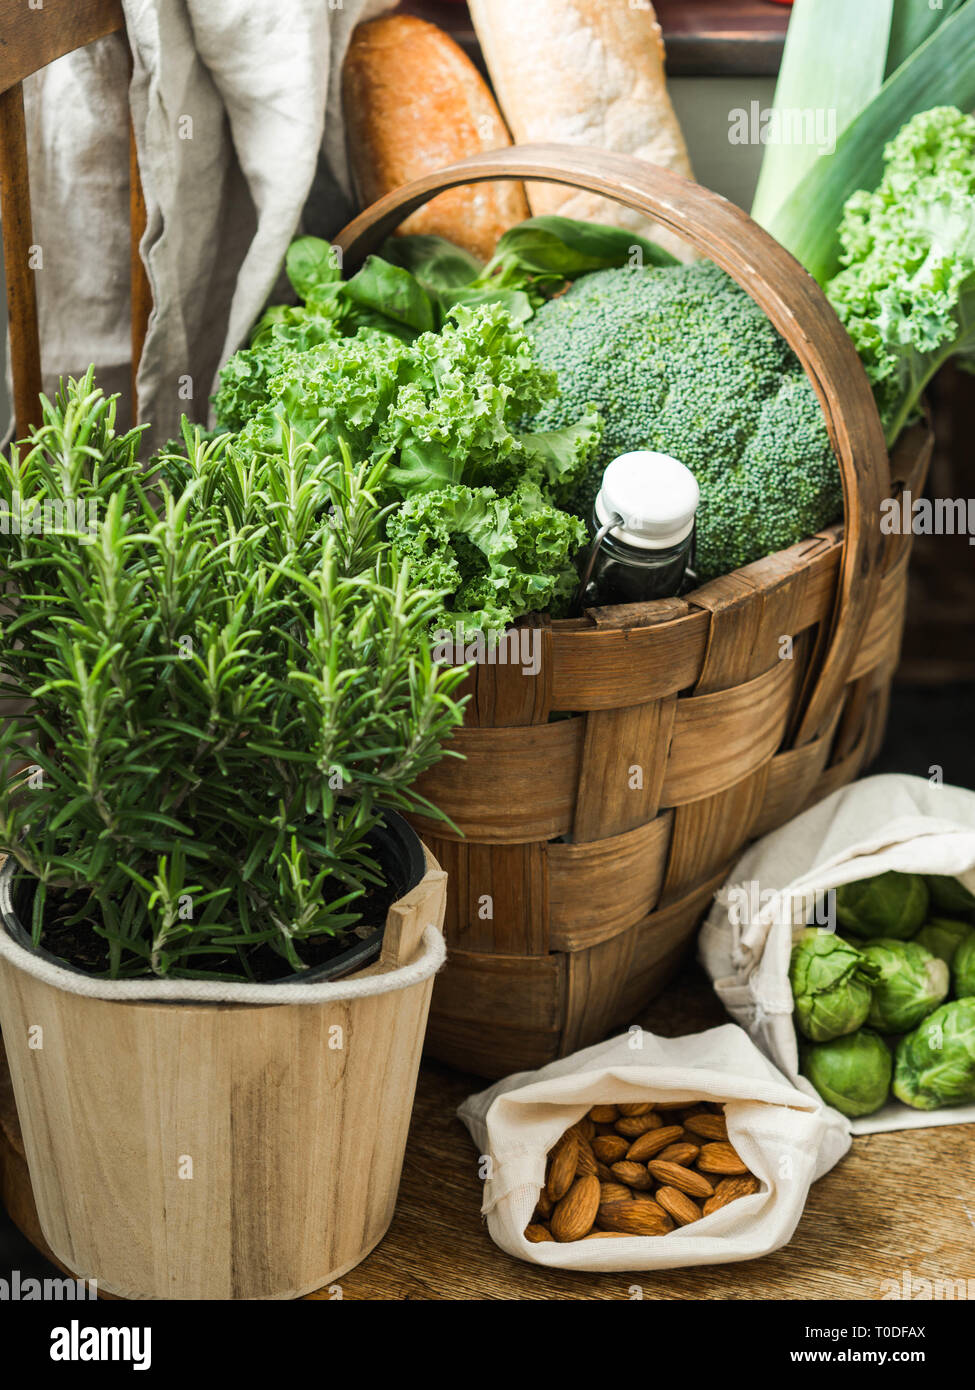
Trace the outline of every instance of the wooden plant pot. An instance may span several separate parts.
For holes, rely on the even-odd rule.
[[[38,959],[4,934],[0,952],[0,1019],[40,1225],[47,1244],[61,1265],[107,1292],[132,1299],[278,1299],[298,1297],[339,1279],[382,1239],[393,1216],[435,970],[443,961],[442,925],[447,877],[428,853],[423,881],[389,909],[381,959],[347,979],[316,987],[332,994],[318,1002],[295,1002],[295,992],[316,986],[237,986],[283,997],[279,1004],[150,1002],[156,982],[141,982],[147,1003],[70,993],[56,977],[79,978]]]
[[[905,488],[920,496],[933,442],[926,427],[911,430],[890,460],[869,384],[851,341],[816,283],[782,247],[734,205],[675,174],[620,154],[567,146],[525,146],[475,156],[396,190],[364,212],[337,238],[349,273],[414,209],[448,188],[498,178],[535,179],[584,188],[652,217],[720,265],[751,295],[797,354],[820,399],[842,476],[846,522],[676,599],[591,610],[577,620],[534,619],[538,671],[525,675],[520,665],[480,665],[471,675],[465,724],[451,744],[466,760],[445,759],[422,779],[420,790],[454,821],[458,836],[432,822],[414,821],[449,873],[446,928],[451,961],[434,994],[427,1050],[443,1060],[490,1077],[537,1067],[632,1022],[674,975],[719,885],[746,845],[854,778],[879,750],[903,627],[911,537],[881,532],[881,500]]]

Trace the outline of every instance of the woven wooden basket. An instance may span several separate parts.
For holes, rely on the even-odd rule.
[[[920,493],[931,450],[929,432],[919,427],[906,438],[891,464],[866,376],[847,335],[815,282],[784,249],[731,203],[675,175],[624,156],[572,147],[525,146],[477,156],[399,189],[363,212],[337,240],[352,268],[413,210],[446,188],[497,178],[541,179],[601,193],[664,224],[723,267],[753,298],[796,352],[817,391],[842,472],[846,521],[679,599],[590,611],[580,620],[541,621],[539,674],[524,675],[520,666],[479,666],[470,678],[467,720],[452,744],[467,760],[446,759],[424,779],[422,789],[458,825],[461,839],[434,823],[417,823],[449,877],[447,932],[450,960],[434,991],[427,1051],[441,1059],[490,1077],[543,1064],[630,1022],[677,969],[712,898],[746,842],[773,829],[856,776],[879,748],[903,629],[910,537],[881,535],[879,502],[902,485]]]

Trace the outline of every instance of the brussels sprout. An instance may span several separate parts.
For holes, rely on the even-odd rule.
[[[931,901],[936,908],[943,912],[952,913],[963,913],[975,911],[975,897],[955,876],[925,875],[925,880],[929,890]]]
[[[905,942],[887,938],[880,938],[862,948],[864,957],[878,969],[879,977],[873,987],[868,1020],[871,1027],[887,1033],[904,1033],[915,1027],[946,997],[949,987],[949,972],[947,964],[915,941]]]
[[[841,886],[836,889],[836,914],[839,925],[857,936],[867,938],[886,937],[904,939],[911,937],[924,923],[928,907],[928,889],[921,875],[889,871],[877,876]]]
[[[900,1039],[897,1048],[893,1091],[896,1097],[910,1106],[924,1110],[975,1102],[975,997],[965,997],[944,1005],[927,1016],[917,1029]]]
[[[952,964],[952,982],[955,995],[959,998],[975,996],[975,932],[960,944],[955,954]]]
[[[881,1037],[867,1028],[809,1048],[804,1053],[802,1070],[825,1102],[850,1118],[871,1114],[884,1104],[888,1096],[893,1065],[892,1055]]]
[[[823,1042],[854,1031],[866,1021],[871,999],[870,986],[877,972],[873,967],[866,966],[859,949],[833,934],[807,928],[793,946],[789,974],[793,995],[797,1026],[806,1037],[816,1042]]]
[[[951,966],[957,947],[969,937],[975,937],[975,929],[968,923],[940,917],[931,919],[913,939]],[[972,989],[964,993],[975,993]]]

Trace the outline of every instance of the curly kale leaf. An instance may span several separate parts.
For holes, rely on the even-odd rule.
[[[894,443],[904,426],[918,415],[921,395],[938,369],[953,355],[964,366],[975,370],[975,119],[953,107],[938,107],[913,117],[886,148],[883,180],[874,192],[859,191],[847,202],[840,230],[843,270],[826,285],[826,292],[857,348],[871,381],[889,444]]]
[[[579,580],[571,560],[586,538],[582,522],[546,502],[535,485],[526,482],[511,495],[501,496],[491,487],[472,488],[457,484],[411,497],[390,517],[388,535],[401,557],[409,562],[413,584],[447,593],[446,607],[433,628],[453,631],[460,623],[467,638],[481,631],[500,631],[517,616],[542,611],[557,613],[566,606]]]
[[[410,343],[363,329],[353,338],[330,341],[286,358],[283,371],[266,384],[266,403],[241,431],[240,444],[263,453],[280,447],[285,420],[300,442],[315,438],[319,454],[334,453],[343,439],[360,455],[391,457],[386,482],[402,498],[456,484],[491,487],[505,495],[526,481],[536,484],[552,502],[562,500],[586,469],[599,443],[601,423],[593,411],[585,409],[560,428],[537,433],[522,433],[517,422],[556,394],[556,376],[537,363],[526,335],[499,304],[470,308],[458,305],[441,333],[424,333]]]

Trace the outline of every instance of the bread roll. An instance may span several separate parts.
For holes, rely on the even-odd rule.
[[[355,29],[343,68],[343,103],[353,175],[361,202],[367,204],[408,181],[477,152],[511,146],[510,136],[484,80],[460,48],[440,28],[412,16],[395,14],[361,24]],[[440,234],[485,260],[490,257],[502,232],[531,215],[521,183],[497,182],[467,186],[447,191],[413,213],[398,229],[399,233]]]
[[[471,14],[501,110],[517,143],[552,142],[575,144],[626,153],[692,178],[685,142],[666,90],[663,37],[650,0],[633,5],[626,0],[470,0]],[[677,255],[690,257],[693,253],[668,232],[637,213],[598,196],[552,184],[531,183],[526,190],[533,215],[558,214],[626,227],[659,242]]]

